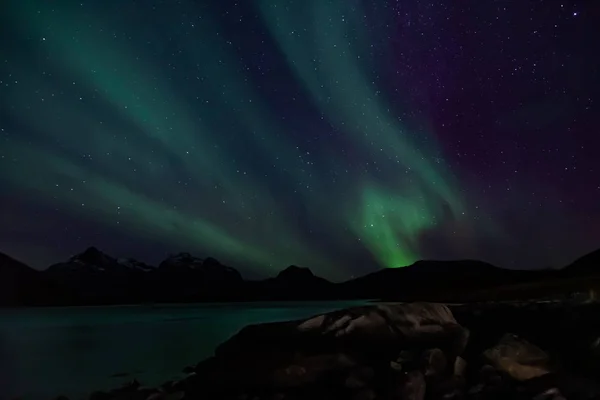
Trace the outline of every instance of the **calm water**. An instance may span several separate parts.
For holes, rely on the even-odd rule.
[[[360,304],[365,302],[329,302],[325,303],[256,303],[240,305],[222,304],[96,307],[58,308],[0,309],[0,399],[22,396],[26,399],[49,399],[62,393],[73,399],[84,398],[91,390],[111,388],[136,377],[143,385],[155,385],[169,379],[180,377],[182,368],[195,363],[211,355],[217,345],[248,324],[304,318],[315,314]],[[129,374],[114,378],[115,374]]]

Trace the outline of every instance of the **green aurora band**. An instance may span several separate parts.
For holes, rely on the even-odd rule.
[[[127,14],[116,17],[83,9],[74,1],[53,8],[48,1],[15,1],[9,14],[23,37],[40,37],[36,60],[22,59],[19,71],[10,71],[15,82],[7,88],[15,108],[11,111],[25,129],[38,133],[37,142],[22,141],[16,133],[2,150],[11,156],[0,169],[0,177],[42,199],[89,219],[184,248],[199,248],[227,262],[240,263],[269,274],[287,264],[308,265],[334,280],[342,275],[344,268],[334,254],[316,246],[297,230],[297,217],[251,163],[255,158],[279,171],[294,188],[294,194],[304,204],[310,221],[318,221],[318,228],[346,246],[364,245],[382,267],[401,267],[419,258],[419,236],[435,226],[448,210],[458,216],[464,209],[453,178],[443,173],[444,164],[430,138],[427,148],[412,141],[410,128],[400,123],[362,65],[370,37],[361,30],[356,3],[343,0],[290,2],[263,0],[259,8],[261,17],[286,58],[287,63],[325,119],[345,133],[347,141],[378,168],[340,178],[335,188],[322,179],[311,158],[286,136],[286,124],[270,112],[268,105],[214,19],[208,13],[194,27],[194,35],[175,35],[179,50],[198,73],[190,78],[184,94],[174,85],[165,70],[157,67],[153,55],[113,39],[114,35],[127,35]],[[331,151],[318,167],[336,174],[354,161],[347,154]],[[184,1],[163,14],[167,25],[180,26],[179,15],[192,14]],[[254,151],[252,157],[240,150],[240,141]]]
[[[417,246],[416,239],[420,232],[433,226],[437,215],[441,212],[440,204],[449,204],[453,212],[462,212],[460,201],[442,174],[433,167],[432,158],[428,159],[409,139],[406,128],[398,124],[390,114],[377,90],[368,81],[359,63],[360,55],[366,52],[366,39],[353,46],[348,39],[351,32],[360,31],[361,25],[355,20],[345,21],[345,16],[353,17],[364,14],[358,9],[361,3],[339,0],[326,2],[317,0],[306,2],[295,2],[295,8],[286,6],[290,2],[265,0],[261,4],[264,18],[284,52],[291,67],[305,84],[313,99],[332,121],[340,126],[349,134],[356,145],[369,150],[373,157],[401,165],[411,172],[413,178],[407,182],[398,182],[394,185],[378,188],[368,179],[355,196],[363,202],[348,209],[346,219],[353,231],[366,245],[381,264],[387,267],[405,266],[418,257],[412,250]],[[306,20],[313,21],[311,32],[306,29]],[[341,23],[329,23],[332,19]],[[365,38],[364,33],[356,36]],[[372,132],[368,137],[364,132]]]

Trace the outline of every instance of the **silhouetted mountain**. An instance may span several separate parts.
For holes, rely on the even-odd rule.
[[[410,301],[417,300],[436,300],[443,301],[452,297],[456,293],[490,287],[534,280],[541,277],[541,273],[534,271],[513,270],[503,269],[484,262],[473,260],[443,261],[423,260],[406,267],[380,270],[370,274],[342,283],[340,288],[345,298],[382,298],[390,300]]]
[[[335,299],[339,297],[338,294],[337,285],[323,278],[314,275],[309,268],[292,265],[278,273],[278,276],[261,281],[247,282],[244,295],[252,299],[269,300],[320,300]]]
[[[75,255],[65,262],[52,265],[43,273],[50,280],[61,283],[79,292],[87,303],[111,303],[177,301],[198,301],[223,298],[228,290],[236,288],[243,282],[240,273],[232,268],[223,265],[213,258],[200,259],[187,253],[182,253],[170,256],[161,263],[157,269],[134,259],[117,259],[107,255],[94,247],[90,247],[80,254]]]
[[[222,282],[228,283],[242,281],[241,274],[233,268],[222,265],[218,260],[210,257],[203,259],[195,257],[188,253],[181,253],[170,256],[159,264],[159,270],[165,272],[183,274],[191,274],[204,282],[202,283],[212,284]]]
[[[52,281],[68,287],[77,292],[84,301],[92,303],[115,303],[128,302],[143,297],[147,284],[145,275],[150,273],[155,269],[134,259],[125,259],[119,260],[107,255],[94,247],[90,247],[83,252],[72,257],[65,262],[52,265],[42,273],[46,278]]]
[[[46,281],[40,272],[32,269],[26,265],[14,259],[7,255],[0,253],[0,306],[32,305],[37,305],[50,304],[57,305],[73,303],[76,299],[72,293],[65,289]]]
[[[211,300],[215,301],[228,300],[232,293],[240,289],[243,283],[242,275],[233,268],[223,265],[217,260],[210,257],[203,259],[195,257],[188,253],[178,253],[169,257],[160,263],[156,273],[151,275],[153,282],[154,292],[165,301],[176,299],[180,301],[190,301]],[[156,301],[155,297],[150,299]]]
[[[43,272],[36,271],[0,252],[0,305],[89,304],[117,304],[121,303],[280,300],[380,299],[394,301],[479,301],[493,298],[526,298],[536,296],[561,296],[600,288],[600,250],[590,253],[560,270],[547,269],[539,271],[507,270],[476,260],[443,261],[419,261],[407,267],[392,269],[383,269],[343,283],[333,283],[315,275],[310,269],[292,265],[273,277],[259,281],[245,281],[237,270],[222,264],[214,258],[197,258],[186,252],[169,256],[156,268],[130,258],[117,259],[106,254],[93,246],[63,262],[53,265]]]
[[[570,275],[579,275],[583,274],[588,275],[600,275],[600,248],[578,259],[572,263],[567,266],[564,270],[565,274]]]
[[[317,285],[329,285],[332,283],[322,278],[318,277],[314,275],[312,271],[309,268],[292,265],[284,269],[272,280],[277,282],[282,285],[294,285],[298,284]]]

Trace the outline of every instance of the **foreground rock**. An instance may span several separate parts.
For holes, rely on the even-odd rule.
[[[477,347],[482,341],[478,331],[472,332],[476,340],[471,343],[469,330],[459,324],[448,307],[441,304],[415,303],[411,304],[381,304],[349,309],[316,316],[305,320],[248,326],[217,348],[213,357],[185,370],[190,374],[179,381],[166,383],[157,389],[142,388],[137,382],[107,393],[96,393],[94,399],[186,400],[196,399],[317,400],[321,399],[384,400],[487,399],[600,399],[600,390],[593,379],[575,378],[565,371],[541,348],[521,337],[506,333],[485,347]]]
[[[484,352],[484,357],[497,369],[504,372],[517,381],[525,381],[543,376],[552,372],[554,368],[551,364],[549,356],[539,348],[523,339],[511,334],[507,334],[500,340],[498,344]]]

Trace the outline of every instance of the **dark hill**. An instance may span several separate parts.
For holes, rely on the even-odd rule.
[[[108,255],[94,247],[89,247],[83,252],[73,256],[65,262],[54,264],[41,273],[49,280],[67,287],[71,290],[77,292],[85,304],[120,303],[128,303],[144,297],[146,290],[146,275],[154,269],[133,259],[119,260]]]
[[[569,276],[578,275],[600,275],[600,248],[576,260],[564,268],[564,273]]]
[[[187,253],[173,254],[159,264],[158,269],[133,259],[117,259],[106,254],[94,247],[90,247],[83,252],[72,257],[65,262],[52,265],[43,273],[48,279],[62,284],[77,292],[86,304],[154,302],[185,302],[217,300],[225,300],[229,294],[240,286],[243,281],[239,272],[232,268],[223,265],[213,258],[200,259]]]
[[[395,301],[426,301],[457,302],[536,298],[565,298],[574,293],[583,293],[600,289],[600,250],[588,254],[561,270],[528,271],[503,269],[484,262],[473,260],[445,261],[424,260],[403,268],[383,269],[343,283],[333,283],[315,275],[309,268],[290,266],[273,277],[259,281],[245,281],[237,270],[222,264],[214,258],[199,258],[185,252],[169,256],[156,268],[133,259],[117,259],[106,254],[94,247],[90,248],[40,273],[0,252],[0,305],[44,305],[67,304],[71,305],[176,302],[229,301],[255,301],[362,299],[368,298]]]
[[[5,254],[0,253],[0,306],[6,306],[27,305],[31,306],[48,304],[59,305],[72,303],[76,300],[73,294],[61,287],[45,280],[41,273],[16,260]]]
[[[224,265],[214,258],[209,257],[202,259],[187,253],[179,253],[170,256],[159,264],[157,271],[149,276],[152,281],[151,287],[156,295],[151,299],[158,302],[157,297],[164,301],[223,301],[232,300],[232,296],[237,296],[243,284],[243,279],[240,273],[233,268]]]
[[[423,260],[406,267],[391,269],[384,269],[341,284],[341,288],[345,297],[370,298],[381,298],[389,300],[407,301],[428,300],[444,301],[455,298],[457,293],[490,287],[534,280],[541,277],[540,272],[503,269],[484,262],[473,260],[444,261],[428,260]]]
[[[330,300],[339,298],[338,285],[315,275],[309,268],[292,265],[279,272],[277,276],[260,281],[248,282],[245,287],[244,295],[255,300]]]

